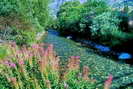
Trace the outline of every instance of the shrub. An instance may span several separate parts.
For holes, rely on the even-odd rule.
[[[80,5],[80,2],[76,1],[72,1],[74,2],[67,2],[63,4],[60,8],[60,12],[59,10],[57,17],[58,15],[59,25],[60,27],[59,28],[62,33],[73,32],[80,32],[79,26],[79,22],[81,17],[80,13],[82,9],[82,5]]]
[[[24,31],[20,29],[13,29],[13,32],[11,34],[11,38],[7,39],[15,42],[16,42],[17,45],[31,45],[32,43],[36,43],[36,38],[35,40],[36,36],[35,34],[36,34],[33,30],[29,31]]]
[[[57,17],[58,15],[59,27],[60,31],[63,33],[75,33],[76,35],[80,34],[81,36],[81,34],[85,36],[86,34],[86,36],[90,36],[90,25],[92,24],[93,18],[93,17],[97,16],[97,15],[109,10],[109,8],[107,4],[103,1],[89,0],[89,1],[83,4],[79,4],[81,3],[77,1],[71,2],[67,2],[63,4],[60,8],[60,12],[59,10]]]
[[[49,23],[49,18],[48,5],[49,1],[47,0],[2,0],[0,3],[0,31],[1,35],[0,37],[3,41],[4,40],[9,38],[12,39],[17,42],[15,43],[22,44],[29,44],[31,43],[31,39],[33,42],[35,41],[35,37],[36,33],[40,32],[47,28],[47,27]],[[19,36],[21,40],[18,42],[17,43],[18,39],[18,35]],[[13,33],[15,32],[15,35],[9,33]],[[21,43],[19,42],[22,41]],[[15,29],[16,31],[14,31]],[[3,34],[4,32],[4,36]],[[29,41],[30,43],[28,43]],[[31,35],[31,38],[30,37]],[[22,40],[23,39],[25,40]],[[33,40],[34,38],[34,41]]]
[[[1,59],[5,58],[8,54],[7,47],[5,46],[0,45],[0,59]]]
[[[96,16],[97,17],[94,17],[92,26],[91,27],[91,32],[94,37],[100,37],[101,40],[106,40],[106,41],[111,39],[111,41],[113,41],[116,39],[114,38],[118,36],[118,34],[121,34],[118,26],[120,22],[120,21],[115,14],[112,13],[114,12],[105,12],[101,14]]]
[[[20,48],[15,45],[17,44],[11,43],[11,44],[7,46],[9,47],[12,53],[13,54],[6,57],[6,58],[0,61],[1,65],[0,66],[0,79],[2,80],[0,83],[0,88],[9,89],[17,89],[21,88],[28,89],[52,89],[66,89],[64,88],[73,89],[94,89],[97,87],[95,81],[91,79],[88,77],[89,73],[89,69],[86,65],[83,69],[83,72],[81,73],[79,69],[80,69],[80,57],[78,56],[74,56],[70,57],[68,63],[66,67],[64,69],[61,65],[60,67],[60,62],[59,58],[55,53],[53,50],[53,45],[43,44],[35,44],[28,48],[25,46],[23,46],[20,50]],[[113,80],[109,78],[105,83],[106,86],[105,89],[110,89],[106,87],[109,87],[112,81]]]
[[[11,16],[1,17],[0,18],[0,22],[3,22],[1,23],[0,32],[0,39],[7,41],[13,41],[17,43],[19,45],[27,44],[28,46],[31,42],[32,43],[36,41],[35,38],[36,36],[34,35],[38,32],[36,32],[34,27],[26,21],[18,16],[17,17],[13,17],[16,15],[12,14]]]
[[[61,6],[60,10],[58,13],[59,29],[61,33],[69,35],[75,35],[79,37],[81,37],[81,36],[88,39],[95,40],[100,43],[112,46],[119,45],[127,41],[132,39],[133,36],[131,32],[133,32],[132,31],[128,24],[129,16],[127,12],[115,10],[110,6],[109,6],[105,0],[90,0],[82,4],[76,1],[74,2],[67,2]]]

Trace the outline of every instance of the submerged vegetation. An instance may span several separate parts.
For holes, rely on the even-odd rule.
[[[89,66],[90,70],[90,77],[97,80],[98,85],[102,85],[103,83],[106,79],[108,75],[112,74],[113,76],[113,80],[112,84],[111,89],[122,89],[119,87],[127,87],[132,86],[127,84],[132,84],[133,80],[133,76],[132,71],[133,73],[133,69],[130,65],[116,62],[117,61],[110,60],[112,59],[108,57],[104,57],[99,55],[93,50],[89,48],[87,49],[86,47],[82,47],[80,44],[70,40],[66,39],[62,37],[58,37],[49,33],[45,40],[46,43],[53,44],[56,52],[57,54],[60,58],[64,66],[66,64],[68,60],[66,59],[69,58],[71,56],[79,56],[80,54],[80,59],[81,67],[81,69],[84,65]]]

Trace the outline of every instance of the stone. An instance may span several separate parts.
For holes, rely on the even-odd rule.
[[[120,53],[118,57],[118,59],[124,60],[128,59],[132,59],[132,55],[128,53],[122,52],[124,53]]]

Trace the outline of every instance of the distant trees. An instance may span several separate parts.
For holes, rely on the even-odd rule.
[[[64,34],[73,34],[78,36],[82,36],[81,35],[85,38],[93,39],[97,39],[96,40],[109,45],[114,45],[119,44],[122,42],[124,42],[133,37],[133,33],[132,33],[131,29],[128,28],[129,13],[126,12],[128,11],[121,11],[117,9],[114,9],[110,6],[108,4],[106,1],[107,0],[88,0],[87,2],[82,4],[77,1],[71,2],[67,2],[62,5],[59,12],[58,13],[58,18],[59,24],[58,24],[60,31]]]

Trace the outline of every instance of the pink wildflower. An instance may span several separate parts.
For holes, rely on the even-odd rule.
[[[106,80],[104,85],[104,89],[110,89],[112,83],[113,77],[112,75],[109,75],[108,79]]]
[[[15,68],[16,66],[16,64],[11,62],[10,61],[10,65],[8,65],[12,68]]]
[[[3,65],[4,63],[7,67],[8,66],[12,68],[15,68],[16,66],[16,64],[7,60],[5,61],[4,61]]]
[[[14,77],[10,77],[12,78],[8,78],[8,81],[12,83],[13,86],[17,87],[18,85],[17,79]]]
[[[80,59],[80,56],[72,56],[69,58],[76,59]]]
[[[18,63],[20,65],[24,65],[24,61],[23,60],[19,60]]]
[[[8,60],[4,61],[4,64],[9,66],[10,64]]]
[[[75,69],[73,70],[77,69],[75,70],[79,69],[80,59],[80,58],[75,56],[71,56],[69,60],[68,65],[67,65],[69,70],[72,70]]]
[[[84,66],[83,69],[82,76],[83,74],[83,79],[85,80],[89,80],[89,76],[88,78],[89,72],[90,70],[88,66]]]
[[[113,76],[111,75],[109,75],[108,80],[107,78],[106,83],[111,84],[113,79]]]
[[[72,59],[73,59],[76,57],[74,56],[69,57]]]
[[[17,48],[16,47],[16,43],[15,42],[11,42],[11,47]]]
[[[76,59],[80,59],[80,56],[75,56]]]
[[[37,49],[39,46],[37,44],[33,44],[32,47],[32,48]]]

